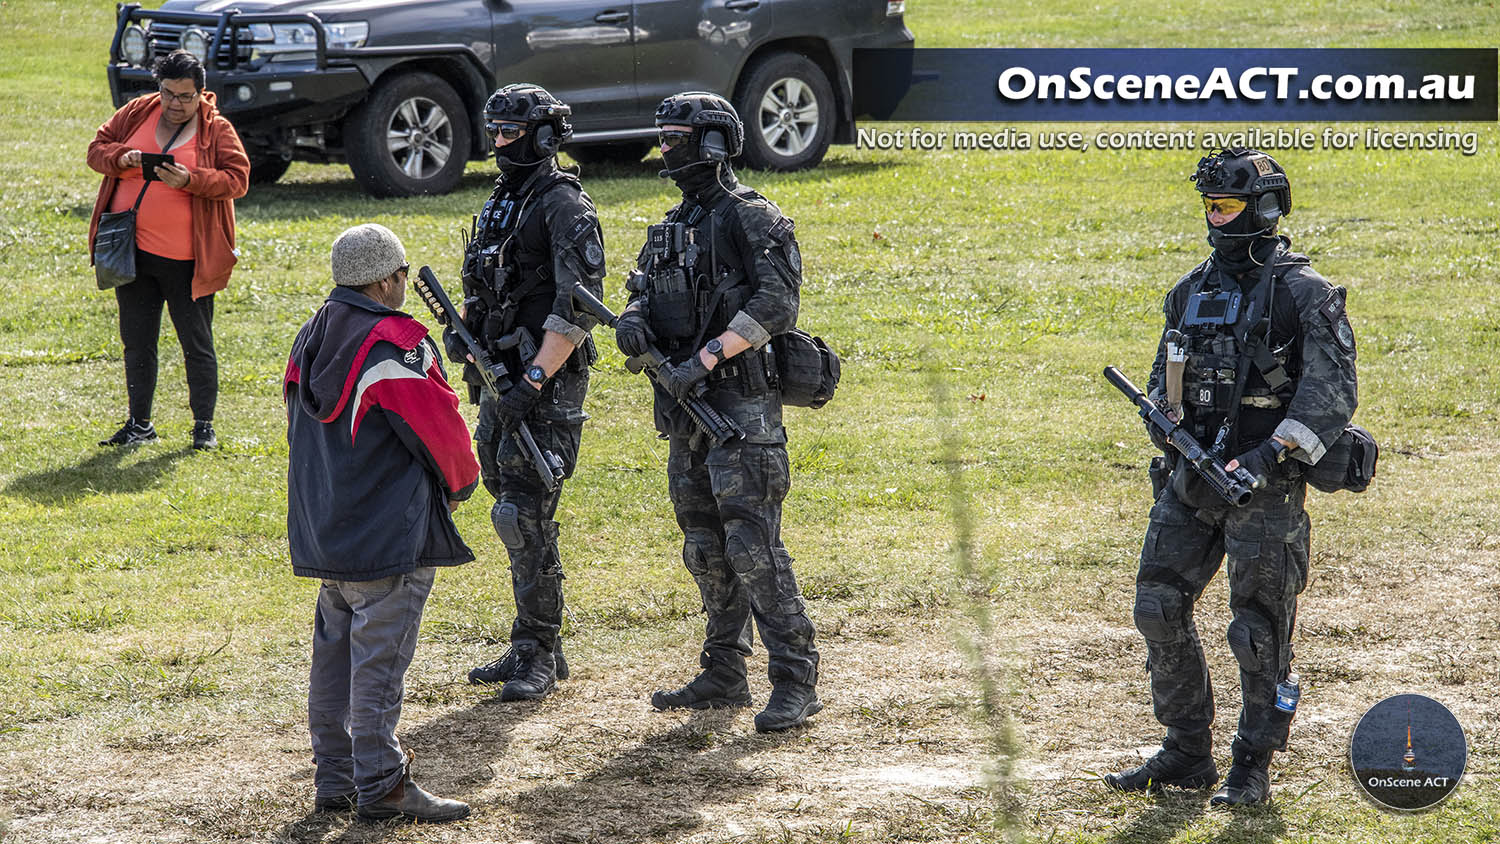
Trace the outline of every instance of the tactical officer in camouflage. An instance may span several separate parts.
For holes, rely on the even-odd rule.
[[[755,619],[768,652],[772,692],[767,707],[754,718],[758,732],[796,727],[823,708],[815,692],[819,659],[813,629],[780,536],[781,508],[790,480],[781,402],[769,340],[795,326],[802,266],[791,223],[772,202],[738,183],[729,161],[743,149],[744,128],[731,104],[717,94],[692,92],[667,97],[655,112],[665,170],[680,189],[684,200],[648,231],[648,241],[629,280],[630,302],[616,328],[618,345],[627,356],[641,355],[655,345],[672,363],[659,371],[654,406],[655,427],[669,438],[668,485],[677,520],[684,533],[683,561],[699,586],[707,616],[706,637],[699,663],[704,670],[683,688],[652,694],[657,709],[748,706],[751,702],[744,661],[751,652],[751,618]],[[716,447],[699,432],[675,399],[694,393],[705,381],[707,402],[742,428],[745,435]]]
[[[1202,158],[1193,177],[1204,204],[1212,255],[1177,282],[1164,301],[1165,323],[1147,392],[1219,456],[1238,455],[1227,468],[1242,466],[1265,481],[1245,507],[1233,508],[1214,494],[1179,460],[1151,510],[1137,577],[1134,622],[1146,639],[1154,712],[1167,731],[1162,749],[1143,765],[1104,777],[1108,786],[1129,792],[1163,787],[1210,788],[1219,780],[1210,745],[1214,708],[1208,670],[1193,617],[1194,604],[1227,555],[1232,614],[1227,637],[1240,669],[1242,705],[1229,773],[1210,803],[1230,805],[1255,804],[1268,800],[1270,755],[1286,746],[1299,692],[1290,668],[1296,603],[1308,577],[1309,531],[1303,475],[1341,435],[1356,409],[1355,343],[1344,307],[1345,292],[1312,270],[1307,257],[1290,251],[1288,237],[1276,235],[1279,222],[1293,207],[1286,173],[1270,156],[1254,150],[1232,147]]]
[[[605,263],[602,236],[593,204],[574,175],[558,170],[554,155],[571,134],[570,109],[538,85],[512,84],[495,91],[484,106],[484,120],[501,174],[466,243],[463,270],[465,324],[512,376],[510,387],[497,402],[488,392],[481,393],[472,364],[464,369],[471,396],[481,407],[474,435],[484,483],[495,499],[492,522],[509,555],[516,607],[510,649],[500,658],[469,672],[472,683],[503,683],[500,700],[534,700],[549,694],[568,673],[559,640],[563,603],[556,514],[562,483],[549,490],[513,433],[524,419],[541,449],[555,456],[565,478],[573,474],[579,447],[589,369],[596,357],[589,331],[597,321],[573,308],[571,291],[576,281],[601,294]],[[467,355],[448,334],[449,356],[462,363]]]

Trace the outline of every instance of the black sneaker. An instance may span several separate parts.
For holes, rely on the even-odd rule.
[[[1218,780],[1218,771],[1211,755],[1192,755],[1180,749],[1169,739],[1158,752],[1141,765],[1118,772],[1105,775],[1102,779],[1105,785],[1114,790],[1130,792],[1159,792],[1166,786],[1188,789],[1204,789],[1212,787]]]
[[[785,681],[775,684],[765,709],[754,717],[755,731],[762,733],[782,731],[804,724],[807,718],[820,712],[823,706],[816,693],[814,686],[803,683]]]
[[[516,666],[511,677],[502,687],[499,697],[502,702],[538,700],[548,695],[555,689],[557,677],[555,659],[551,652],[532,643],[514,646]]]
[[[1272,754],[1270,750],[1255,751],[1236,737],[1232,747],[1233,762],[1223,785],[1210,800],[1210,805],[1240,806],[1261,804],[1269,800],[1270,791],[1268,770]]]
[[[158,436],[150,420],[138,421],[132,417],[113,435],[107,439],[99,441],[99,446],[130,446],[155,442]]]
[[[651,705],[658,710],[728,708],[750,706],[752,701],[743,669],[736,671],[730,666],[714,666],[706,669],[684,686],[674,691],[655,691],[651,697]]]
[[[515,672],[517,660],[514,648],[507,648],[501,657],[473,669],[467,674],[468,683],[476,685],[501,685],[511,679]],[[559,640],[554,647],[555,672],[557,680],[568,680],[570,671]]]
[[[210,450],[218,447],[218,443],[211,420],[195,420],[192,431],[193,442],[192,447],[196,450]]]

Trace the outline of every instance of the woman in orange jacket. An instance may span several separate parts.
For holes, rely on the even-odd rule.
[[[90,225],[91,257],[101,213],[129,209],[140,197],[136,229],[137,273],[134,282],[117,288],[130,415],[122,428],[100,444],[117,446],[151,442],[158,437],[150,419],[157,374],[157,348],[163,304],[167,308],[183,348],[190,407],[194,415],[193,448],[210,449],[218,445],[212,423],[218,391],[217,364],[212,335],[213,295],[226,286],[237,257],[233,200],[247,193],[250,163],[233,125],[216,110],[214,93],[204,90],[205,71],[193,54],[178,50],[158,59],[152,71],[160,90],[129,101],[99,128],[88,150],[87,165],[104,175]],[[175,161],[154,168],[160,182],[143,191],[142,153],[170,153]]]

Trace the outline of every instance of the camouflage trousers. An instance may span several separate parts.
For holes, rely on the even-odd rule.
[[[493,525],[509,556],[516,615],[511,631],[511,644],[534,643],[553,651],[562,621],[563,604],[562,583],[564,577],[558,545],[559,525],[554,519],[564,484],[549,494],[515,435],[500,435],[494,401],[487,394],[482,397],[475,438],[483,482],[495,499],[491,514]],[[525,420],[539,448],[554,452],[563,462],[565,479],[574,473],[581,439],[582,421],[574,421],[574,414],[581,418],[581,402],[587,383],[587,374],[567,373],[544,386],[544,403]]]
[[[751,652],[751,621],[753,616],[768,654],[770,680],[816,684],[819,656],[814,643],[815,634],[792,570],[792,559],[780,538],[781,508],[791,480],[785,445],[738,442],[712,449],[700,436],[671,436],[668,469],[669,489],[677,520],[684,534],[683,561],[700,589],[707,620],[702,663],[736,666],[743,672],[744,660]]]
[[[1283,479],[1257,494],[1245,508],[1196,510],[1181,503],[1171,487],[1164,489],[1152,509],[1140,559],[1134,610],[1134,622],[1146,639],[1154,714],[1167,729],[1167,737],[1189,752],[1208,754],[1215,708],[1208,668],[1193,617],[1194,605],[1227,556],[1232,619],[1226,635],[1239,667],[1242,703],[1237,734],[1256,750],[1285,749],[1292,716],[1274,708],[1276,685],[1289,674],[1297,597],[1306,585],[1309,561],[1309,521],[1304,510],[1305,484],[1301,479]]]

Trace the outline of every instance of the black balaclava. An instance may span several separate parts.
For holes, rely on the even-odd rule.
[[[526,134],[502,148],[494,148],[494,156],[497,166],[507,182],[515,184],[529,177],[536,166],[551,157],[540,154],[534,141],[535,125],[528,124]]]
[[[730,163],[702,159],[700,140],[696,131],[692,141],[668,149],[662,155],[665,168],[660,175],[672,179],[686,199],[704,203],[725,189],[731,191],[738,185]]]
[[[1262,265],[1274,248],[1276,241],[1274,225],[1263,230],[1254,225],[1254,214],[1251,206],[1247,205],[1235,218],[1220,226],[1215,226],[1208,222],[1205,213],[1205,222],[1208,228],[1207,240],[1214,248],[1214,258],[1221,267],[1235,274],[1240,274]]]

